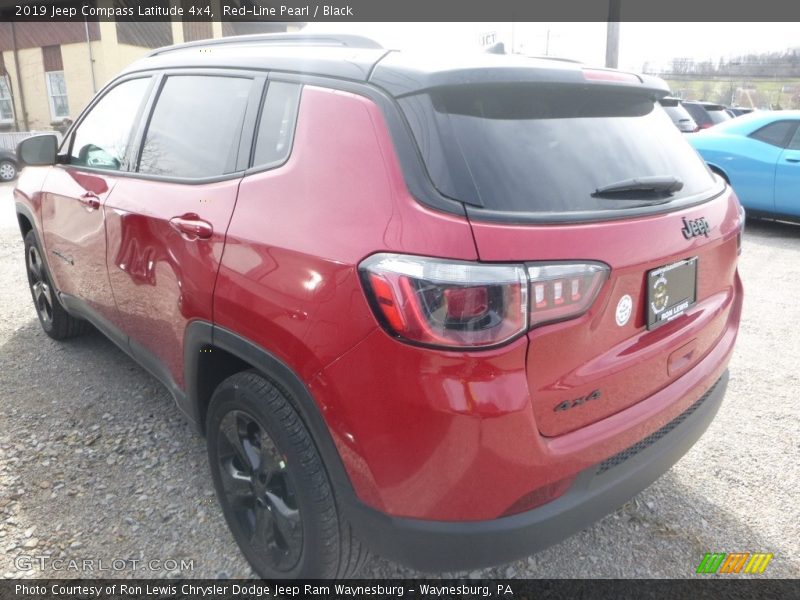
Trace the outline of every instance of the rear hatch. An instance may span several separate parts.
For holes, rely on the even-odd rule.
[[[711,120],[714,124],[718,124],[731,119],[732,117],[729,115],[724,106],[720,105],[712,104],[703,104],[702,106],[707,112]]]
[[[670,117],[679,130],[685,133],[695,132],[699,129],[697,124],[688,112],[682,105],[678,98],[661,98],[660,104],[664,110]]]
[[[664,388],[703,358],[722,335],[732,306],[740,224],[738,204],[725,184],[714,177],[657,104],[658,94],[650,90],[587,81],[583,85],[515,83],[445,86],[400,98],[433,182],[442,193],[465,202],[480,259],[486,262],[525,262],[532,282],[529,294],[531,306],[527,374],[534,412],[540,432],[548,437],[564,434],[623,410]]]

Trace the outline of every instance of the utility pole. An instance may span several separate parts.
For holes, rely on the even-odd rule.
[[[619,48],[620,18],[620,8],[621,0],[609,0],[609,9],[607,25],[606,57],[605,66],[609,68],[618,68]]]

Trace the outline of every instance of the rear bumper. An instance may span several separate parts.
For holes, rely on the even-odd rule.
[[[708,427],[720,406],[727,387],[728,375],[726,370],[713,386],[686,410],[661,428],[631,447],[580,473],[571,488],[561,497],[541,507],[513,516],[487,521],[445,522],[391,517],[357,502],[348,507],[348,516],[357,534],[374,552],[420,570],[458,570],[503,563],[536,552],[577,532],[614,510],[655,481],[683,456]]]

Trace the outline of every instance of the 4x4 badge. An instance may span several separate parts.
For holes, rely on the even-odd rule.
[[[556,412],[565,411],[582,405],[590,401],[595,400],[600,398],[602,394],[600,390],[596,389],[586,396],[580,397],[573,400],[566,400],[555,406],[553,410]]]
[[[699,219],[689,220],[683,218],[684,227],[681,231],[684,237],[687,239],[701,235],[708,237],[711,227],[704,217],[697,218]]]

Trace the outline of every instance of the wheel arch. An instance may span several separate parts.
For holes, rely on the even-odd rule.
[[[309,431],[322,459],[338,497],[347,501],[348,506],[355,497],[355,493],[338,451],[318,406],[300,377],[289,367],[268,351],[236,333],[204,321],[195,321],[189,324],[185,335],[184,354],[185,412],[194,422],[200,432],[205,433],[207,409],[214,390],[226,378],[240,371],[254,370],[266,378],[282,392],[298,413]]]
[[[32,212],[29,207],[24,204],[17,202],[15,206],[18,224],[23,240],[29,231],[34,230],[37,241],[42,248],[41,241],[38,232],[34,226],[36,221]]]

